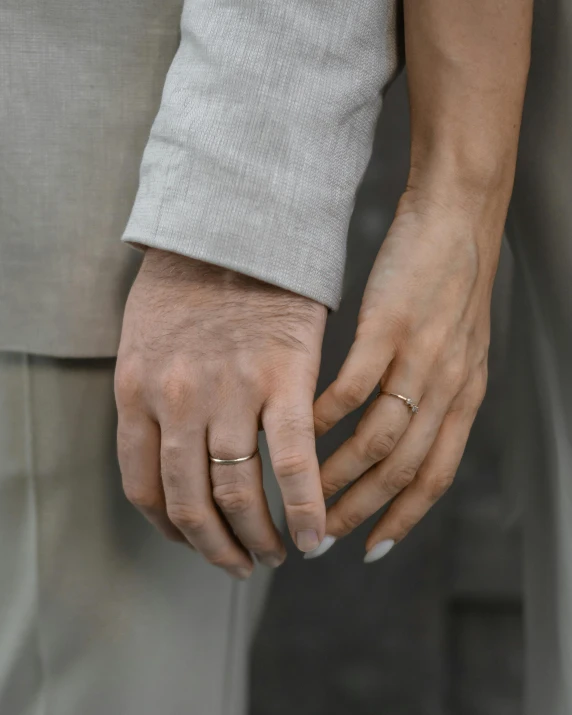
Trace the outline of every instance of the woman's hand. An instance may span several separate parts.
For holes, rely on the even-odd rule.
[[[358,479],[328,512],[327,537],[313,555],[323,553],[337,537],[345,535],[389,501],[394,500],[367,540],[367,562],[381,557],[415,525],[451,483],[465,447],[470,428],[485,391],[491,292],[513,180],[521,113],[529,61],[532,1],[438,0],[428,3],[404,0],[404,23],[411,126],[411,175],[394,222],[375,263],[365,293],[355,342],[337,379],[314,404],[317,432],[323,434],[346,414],[363,404],[379,381],[384,390],[409,397],[421,407],[416,415],[400,400],[383,394],[368,408],[355,433],[322,467],[322,481],[326,497]]]
[[[327,512],[326,539],[314,555],[322,553],[338,538],[347,534],[391,500],[391,505],[368,537],[366,561],[377,560],[408,533],[451,484],[465,448],[469,432],[486,390],[491,291],[497,265],[505,209],[489,211],[493,202],[467,199],[436,200],[419,196],[411,190],[402,197],[396,217],[376,259],[364,295],[354,344],[337,378],[315,402],[316,433],[321,436],[347,414],[362,405],[376,388],[411,398],[420,407],[417,415],[401,400],[383,393],[369,406],[353,434],[322,466],[321,475],[325,497],[329,497],[350,483],[355,482]]]

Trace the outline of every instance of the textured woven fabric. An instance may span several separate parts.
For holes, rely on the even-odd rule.
[[[120,242],[137,189],[139,164],[160,100],[166,74],[178,46],[182,0],[0,0],[0,349],[64,356],[114,356],[118,341],[125,297],[138,262],[137,253]]]
[[[165,249],[230,268],[318,300],[334,309],[340,304],[347,231],[357,189],[368,162],[383,91],[398,69],[396,37],[396,3],[387,1],[303,0],[264,2],[257,0],[196,0],[185,5],[182,21],[182,42],[168,75],[162,103],[143,158],[140,188],[124,239]]]
[[[140,191],[125,238],[231,267],[308,295],[334,307],[339,300],[344,261],[346,231],[356,189],[367,161],[381,93],[397,68],[395,0],[188,0],[184,11],[182,40],[145,156]],[[182,0],[2,0],[0,7],[0,349],[64,356],[113,356],[118,340],[124,301],[139,255],[120,242],[136,194],[140,161],[159,105],[167,71],[179,46]]]

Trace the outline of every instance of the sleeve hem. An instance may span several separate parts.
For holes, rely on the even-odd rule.
[[[337,310],[340,304],[342,287],[342,277],[325,287],[322,275],[318,275],[309,265],[302,274],[298,272],[285,275],[283,271],[272,271],[266,266],[255,265],[236,256],[226,257],[215,247],[204,244],[181,240],[160,234],[142,236],[127,231],[121,240],[136,249],[141,246],[155,248],[174,253],[205,262],[249,276],[311,299],[324,305],[331,310]]]

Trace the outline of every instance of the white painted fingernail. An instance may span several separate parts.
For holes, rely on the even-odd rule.
[[[336,541],[336,538],[332,536],[326,535],[318,547],[304,554],[304,559],[311,559],[316,558],[322,555],[331,548]]]
[[[364,559],[364,563],[371,563],[376,561],[382,558],[392,549],[395,544],[395,540],[389,539],[380,542],[373,547],[366,555]]]

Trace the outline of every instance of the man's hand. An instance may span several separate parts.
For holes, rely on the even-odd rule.
[[[278,566],[285,557],[284,545],[271,519],[262,484],[260,456],[236,465],[209,464],[209,455],[228,460],[254,453],[260,426],[264,427],[275,473],[282,491],[288,525],[298,548],[311,551],[325,535],[325,514],[313,428],[313,405],[327,308],[309,299],[247,277],[174,254],[149,248],[127,302],[116,374],[116,396],[119,416],[118,448],[124,488],[129,500],[170,539],[188,542],[210,562],[227,570],[233,576],[246,579],[252,571],[251,551],[265,565]]]

